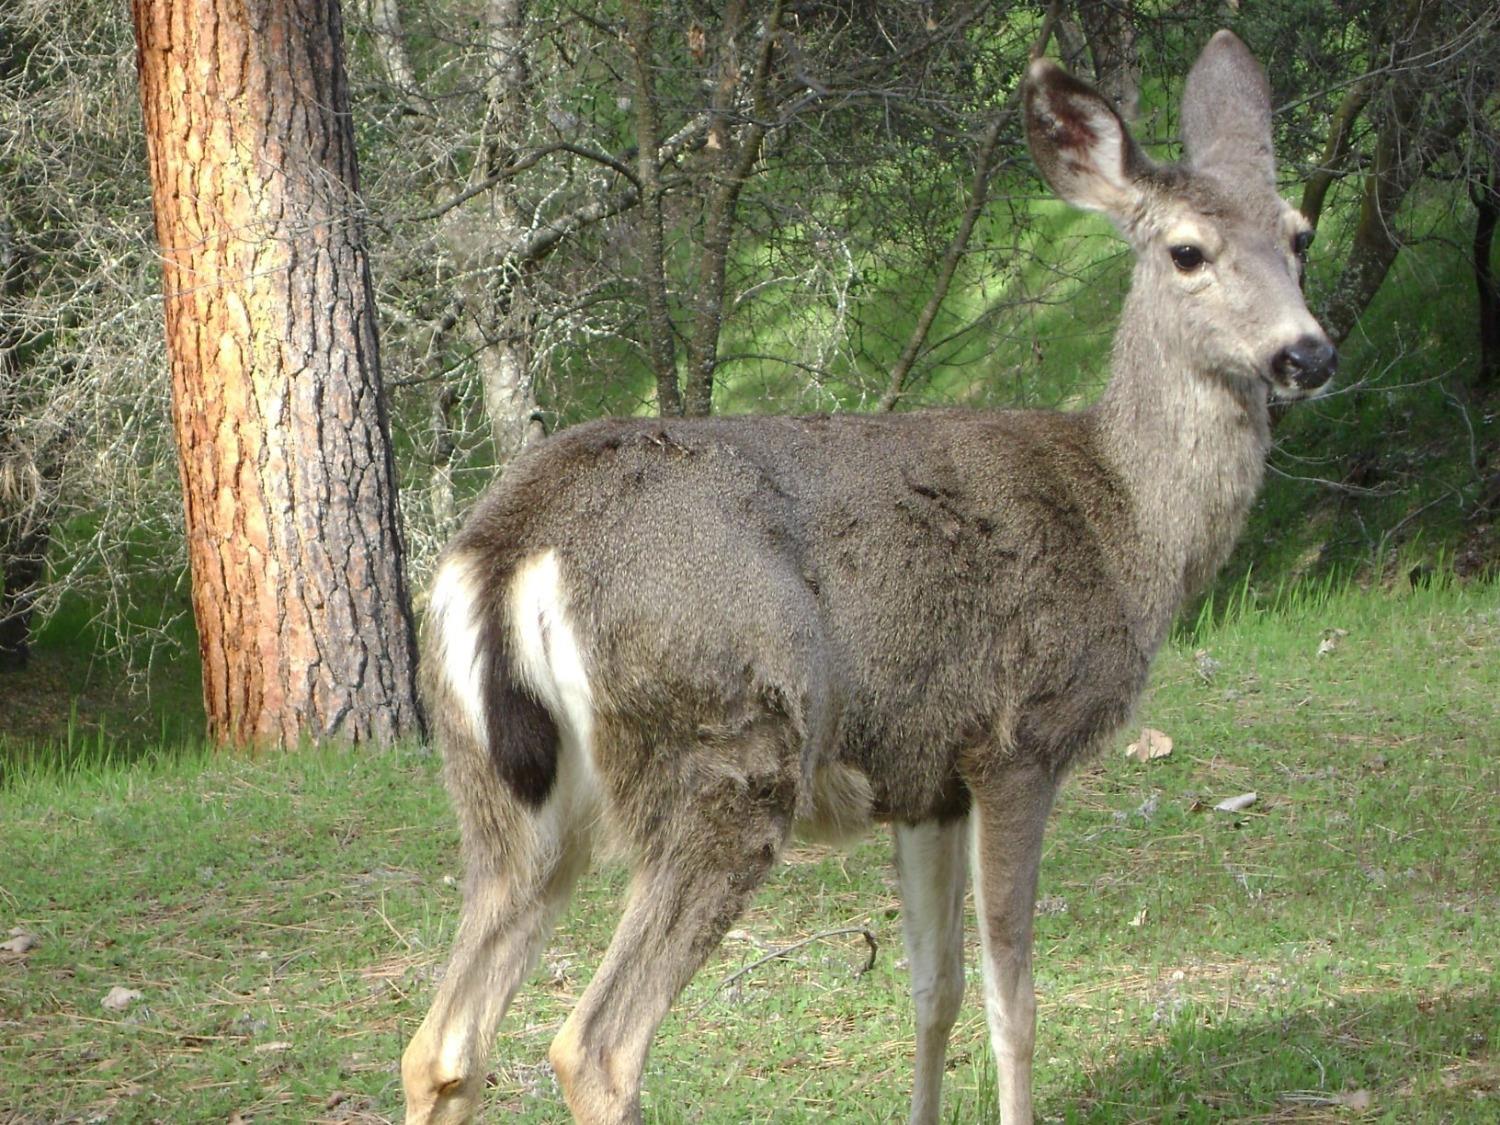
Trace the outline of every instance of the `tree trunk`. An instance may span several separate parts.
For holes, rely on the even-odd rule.
[[[391,448],[382,391],[373,301],[360,213],[338,3],[329,0],[132,0],[157,233],[163,253],[166,332],[208,725],[211,738],[238,745],[292,745],[302,739],[391,740],[420,731],[413,628],[404,579]]]
[[[647,316],[646,330],[648,358],[656,381],[659,414],[665,416],[682,414],[684,406],[677,376],[675,331],[669,307],[665,265],[666,248],[663,213],[660,146],[662,137],[655,94],[652,10],[641,0],[630,0],[626,5],[626,41],[635,68],[634,116],[638,158],[637,176],[640,184],[640,225],[643,258],[642,277]]]
[[[1476,217],[1473,247],[1474,270],[1478,296],[1478,321],[1480,341],[1480,355],[1477,382],[1480,387],[1494,386],[1500,361],[1500,291],[1493,267],[1493,240],[1500,212],[1500,152],[1490,159],[1487,177],[1482,171],[1476,173],[1471,185],[1471,192],[1476,209]]]
[[[375,49],[392,84],[404,97],[417,94],[416,78],[407,53],[397,0],[363,0],[364,13],[369,22]]]
[[[23,292],[32,276],[27,248],[17,233],[0,197],[0,672],[25,668],[29,657],[33,608],[45,575],[45,559],[50,543],[51,524],[67,438],[60,434],[37,442],[35,427],[26,427],[24,405],[16,399],[22,373],[22,338],[12,304]]]
[[[1335,342],[1343,342],[1375,296],[1400,251],[1401,242],[1396,229],[1396,215],[1405,197],[1435,155],[1451,144],[1465,120],[1456,111],[1441,123],[1421,122],[1418,118],[1419,92],[1409,84],[1393,92],[1391,109],[1382,124],[1373,156],[1372,166],[1365,179],[1360,215],[1342,272],[1331,294],[1321,322]]]
[[[0,527],[0,672],[24,669],[29,660],[32,610],[44,576],[46,550],[49,543],[49,527],[44,523],[30,527],[13,542]]]
[[[1393,73],[1384,91],[1384,104],[1375,115],[1378,131],[1369,171],[1365,175],[1360,213],[1347,259],[1321,320],[1335,342],[1343,342],[1379,289],[1401,248],[1395,218],[1406,196],[1434,158],[1449,148],[1469,121],[1463,99],[1452,100],[1440,111],[1442,72],[1431,65],[1433,43],[1441,27],[1442,6],[1425,0],[1409,0],[1403,5],[1391,5],[1385,15],[1391,21],[1386,31]],[[1362,104],[1359,93],[1352,89],[1338,115],[1349,114],[1349,121],[1336,120],[1325,162],[1335,166],[1342,161],[1340,130],[1349,129]],[[1314,222],[1322,204],[1319,193],[1303,203]]]
[[[523,283],[518,280],[506,283],[506,292],[489,296],[499,307],[487,311],[495,318],[482,325],[470,322],[470,336],[475,342],[495,466],[502,469],[534,439],[533,423],[538,411],[527,335],[531,327],[522,310],[513,306],[524,301],[525,293],[516,291]]]
[[[527,230],[513,180],[501,178],[481,198],[493,229],[492,244],[502,252],[483,269],[472,273],[466,287],[470,338],[475,341],[495,463],[501,469],[521,451],[532,436],[531,424],[537,409],[530,339],[533,329],[528,277],[535,263],[510,259],[509,250],[522,241]],[[525,0],[490,0],[487,11],[488,109],[483,149],[475,170],[490,178],[516,162],[518,151],[525,145],[531,90],[526,38],[528,12]]]
[[[1317,166],[1305,184],[1300,209],[1311,225],[1317,227],[1328,191],[1343,169],[1351,151],[1355,125],[1375,87],[1375,81],[1367,76],[1350,87],[1331,120],[1328,140]]]
[[[738,199],[758,160],[772,113],[766,96],[781,16],[781,2],[775,1],[763,27],[746,99],[754,109],[753,119],[736,132],[731,123],[741,99],[741,47],[751,34],[751,21],[743,0],[733,0],[725,6],[720,41],[720,74],[713,93],[705,157],[709,167],[696,289],[689,299],[692,308],[691,329],[686,341],[687,372],[682,411],[689,416],[706,416],[711,413],[726,295],[726,269],[734,233]]]

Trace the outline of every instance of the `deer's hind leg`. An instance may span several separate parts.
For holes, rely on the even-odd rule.
[[[479,1110],[493,1035],[517,991],[531,971],[591,854],[594,812],[589,804],[563,789],[539,810],[531,811],[505,794],[498,794],[493,824],[486,831],[465,824],[466,878],[462,916],[448,965],[429,1012],[402,1056],[407,1125],[454,1125],[472,1120]]]
[[[795,809],[799,750],[787,723],[761,722],[728,743],[694,751],[676,764],[672,779],[657,776],[649,786],[636,776],[635,808],[628,810],[624,829],[635,854],[635,867],[624,913],[598,971],[550,1048],[550,1057],[569,1108],[582,1125],[630,1125],[641,1120],[640,1082],[651,1040],[675,998],[742,911],[776,859],[789,832]],[[632,798],[622,793],[616,798],[627,805]]]

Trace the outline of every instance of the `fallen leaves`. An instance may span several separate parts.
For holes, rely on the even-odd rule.
[[[40,939],[35,935],[17,927],[9,931],[10,939],[0,945],[0,952],[23,955],[28,953],[40,944]]]
[[[133,1003],[143,998],[143,994],[139,991],[116,985],[101,999],[101,1005],[109,1011],[122,1012],[129,1008]]]
[[[1140,736],[1126,748],[1125,757],[1141,762],[1145,762],[1170,756],[1173,750],[1173,740],[1162,731],[1147,727],[1142,729]]]
[[[1254,804],[1258,801],[1258,792],[1250,791],[1236,796],[1224,799],[1213,806],[1213,810],[1228,813],[1240,812]]]

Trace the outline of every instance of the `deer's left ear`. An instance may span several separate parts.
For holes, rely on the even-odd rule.
[[[1151,168],[1151,162],[1134,142],[1117,113],[1101,95],[1048,59],[1038,58],[1029,67],[1023,89],[1027,141],[1034,159],[1044,178],[1060,197],[1078,207],[1106,213],[1118,221],[1126,221],[1140,198],[1139,177]]]
[[[1181,131],[1186,158],[1193,168],[1233,182],[1251,178],[1275,188],[1275,167],[1272,147],[1270,90],[1264,71],[1243,42],[1228,30],[1221,30],[1208,42],[1189,73],[1184,88],[1181,110]]]

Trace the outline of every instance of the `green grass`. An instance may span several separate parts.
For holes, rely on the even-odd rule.
[[[1328,584],[1269,609],[1244,603],[1204,618],[1164,652],[1137,719],[1174,737],[1173,756],[1142,766],[1112,752],[1069,783],[1050,828],[1037,933],[1039,1117],[1056,1122],[1255,1121],[1486,1122],[1500,1110],[1500,987],[1495,983],[1500,843],[1494,796],[1500,789],[1500,586],[1438,583],[1395,596]],[[252,761],[196,754],[13,770],[0,796],[7,861],[0,869],[0,940],[15,926],[41,939],[28,954],[0,954],[0,1122],[399,1121],[398,1052],[424,1013],[457,916],[457,837],[432,757],[411,750],[375,753],[322,750]],[[797,846],[665,1024],[647,1067],[645,1114],[653,1122],[903,1121],[913,1033],[889,845],[880,836],[849,852]],[[615,919],[624,874],[609,866],[590,876],[496,1042],[488,1119],[567,1122],[544,1061],[547,1042],[593,972]],[[992,1079],[972,939],[969,994],[954,1038],[945,1100],[952,1122],[993,1122]],[[868,927],[880,946],[872,972],[859,935],[826,936],[720,987],[735,970],[775,947],[842,927]],[[116,984],[142,994],[121,1014],[99,1003]],[[1234,816],[1207,807],[1249,789],[1259,802]]]
[[[15,770],[62,769],[178,754],[203,741],[204,717],[196,637],[184,591],[186,585],[147,571],[133,582],[131,592],[145,606],[132,613],[128,622],[105,622],[99,605],[80,590],[68,593],[34,638],[27,668],[0,674],[0,787]]]

